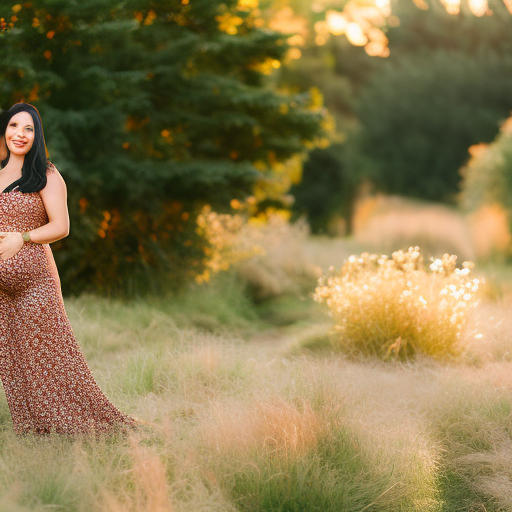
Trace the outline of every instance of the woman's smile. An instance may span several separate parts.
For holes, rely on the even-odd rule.
[[[10,120],[6,130],[5,137],[6,143],[9,150],[13,154],[21,156],[27,154],[32,147],[34,140],[34,126],[32,118],[30,114],[23,111],[13,116]]]

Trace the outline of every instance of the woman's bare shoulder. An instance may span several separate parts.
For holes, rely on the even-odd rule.
[[[47,175],[51,174],[58,173],[60,174],[54,164],[49,160],[47,160],[47,164],[46,173]]]
[[[47,167],[46,171],[47,181],[46,186],[39,192],[43,194],[49,193],[52,191],[61,191],[66,192],[66,185],[64,180],[61,174],[53,163],[47,160]]]

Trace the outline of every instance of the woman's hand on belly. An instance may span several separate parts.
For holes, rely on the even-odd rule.
[[[2,260],[6,260],[16,255],[20,251],[24,243],[21,232],[0,232],[0,257]]]

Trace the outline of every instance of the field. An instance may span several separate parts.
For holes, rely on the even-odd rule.
[[[151,423],[144,430],[124,438],[62,440],[58,437],[16,439],[4,394],[0,399],[0,511],[13,512],[60,510],[68,512],[163,512],[242,511],[246,512],[481,511],[512,511],[512,325],[507,268],[487,269],[487,295],[464,334],[464,351],[459,358],[443,364],[423,357],[404,363],[349,358],[330,349],[328,341],[330,322],[323,307],[312,300],[311,293],[290,294],[254,303],[248,300],[236,277],[229,273],[208,285],[197,286],[174,300],[156,300],[125,303],[86,295],[64,301],[74,330],[99,385],[118,408]],[[324,268],[330,259],[340,263],[358,246],[355,242],[319,238],[306,241],[305,252]]]

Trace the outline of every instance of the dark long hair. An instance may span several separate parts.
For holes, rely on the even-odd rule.
[[[46,147],[42,123],[38,110],[33,105],[25,103],[17,103],[8,110],[0,115],[0,136],[4,135],[7,127],[11,118],[20,112],[26,112],[30,114],[32,118],[34,126],[34,141],[32,147],[25,156],[22,171],[22,176],[18,182],[19,190],[24,193],[36,192],[42,190],[46,185],[46,174],[48,153]],[[6,158],[2,163],[2,168],[6,165],[10,157],[10,153],[7,149],[8,154]]]

